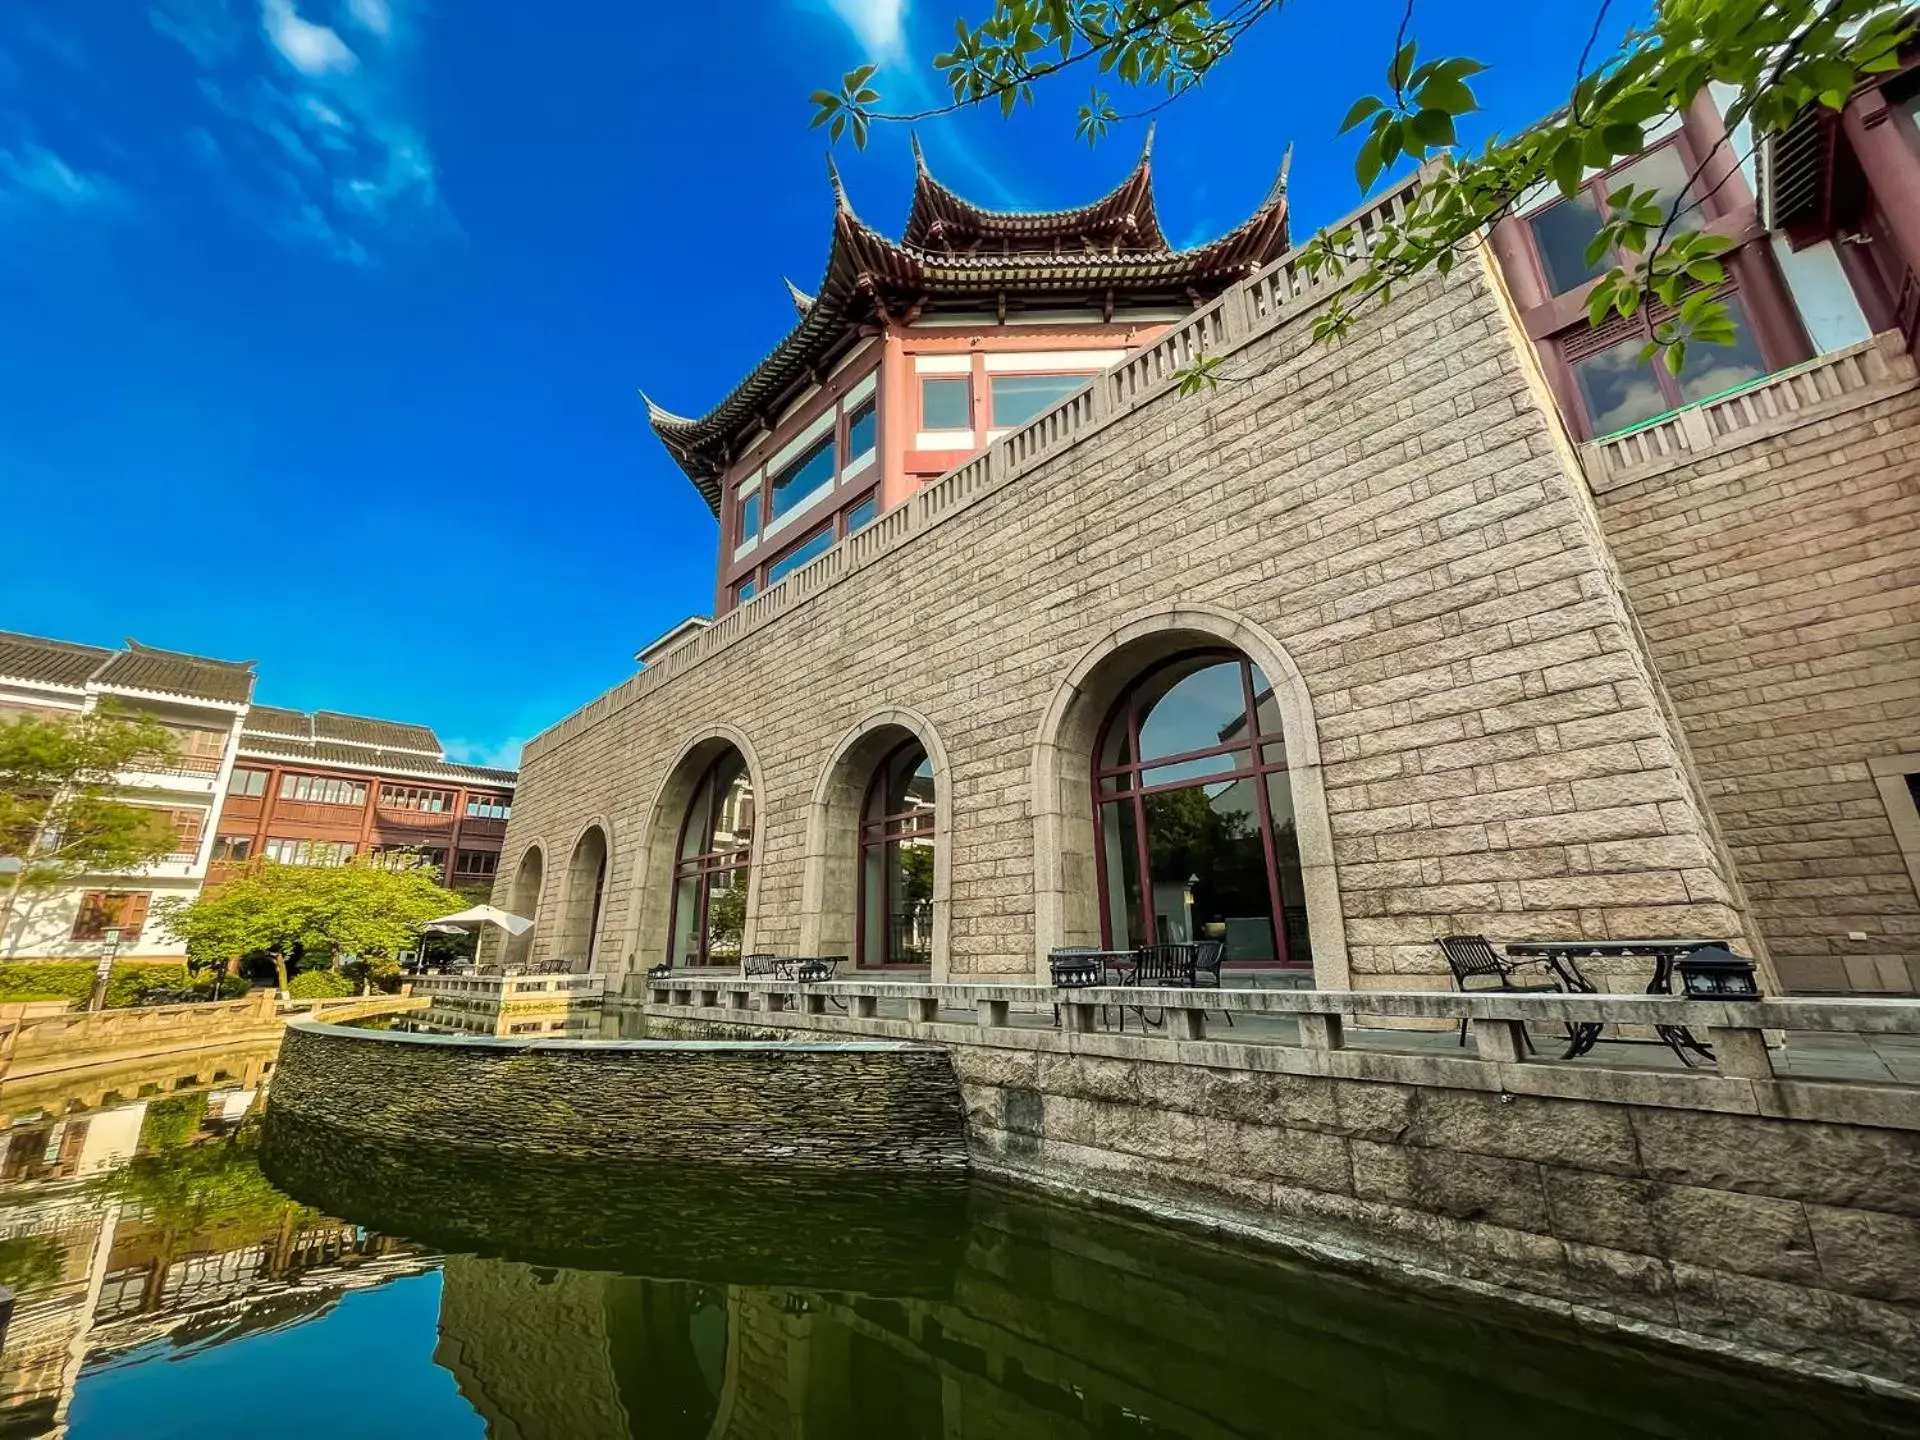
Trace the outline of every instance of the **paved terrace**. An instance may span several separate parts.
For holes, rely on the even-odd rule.
[[[648,1017],[866,1036],[1184,1061],[1193,1064],[1653,1103],[1920,1128],[1920,1072],[1920,1001],[1787,998],[1742,1002],[1622,995],[1553,996],[1255,989],[1188,990],[1121,987],[1063,990],[1041,985],[932,984],[901,981],[790,982],[695,974],[646,983]],[[1715,1049],[1716,1061],[1690,1068],[1652,1035],[1662,1026],[1684,1025]],[[1600,1023],[1607,1027],[1591,1054],[1563,1060],[1569,1023]],[[1457,1026],[1464,1019],[1469,1032],[1463,1048]]]

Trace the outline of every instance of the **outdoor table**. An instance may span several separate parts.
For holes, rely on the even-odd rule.
[[[1600,994],[1597,986],[1580,970],[1578,957],[1653,958],[1655,971],[1644,992],[1650,995],[1671,995],[1675,962],[1684,955],[1725,942],[1695,937],[1623,941],[1535,941],[1510,943],[1504,947],[1510,956],[1544,960],[1570,993]],[[1689,1068],[1694,1064],[1693,1055],[1712,1060],[1712,1048],[1697,1039],[1685,1025],[1656,1025],[1657,1041],[1617,1039],[1612,1043],[1664,1043]],[[1578,1058],[1591,1050],[1605,1028],[1602,1022],[1575,1022],[1568,1025],[1570,1044],[1564,1058]]]

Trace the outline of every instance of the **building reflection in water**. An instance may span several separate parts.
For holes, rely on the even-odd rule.
[[[275,1047],[267,1045],[160,1058],[64,1080],[53,1078],[0,1088],[0,1280],[16,1294],[0,1350],[0,1438],[62,1435],[81,1378],[135,1352],[171,1355],[277,1329],[326,1313],[344,1293],[432,1268],[417,1248],[320,1215],[272,1188],[253,1159],[258,1136],[242,1132],[271,1070]]]
[[[1551,1433],[1560,1436],[1920,1436],[1915,1413],[1890,1401],[1600,1340],[1550,1320],[1477,1304],[1424,1299],[965,1180],[436,1158],[257,1113],[266,1064],[236,1061],[213,1072],[18,1105],[0,1151],[0,1263],[21,1293],[0,1364],[0,1437],[95,1435],[138,1440],[145,1414],[161,1434],[323,1436],[391,1428],[383,1379],[432,1377],[451,1409],[409,1414],[410,1435],[524,1440],[1087,1440]],[[259,1335],[332,1335],[299,1355],[355,1355],[353,1375],[299,1371],[282,1412],[234,1414],[216,1368],[168,1368]],[[438,1310],[339,1304],[350,1293],[439,1270]]]

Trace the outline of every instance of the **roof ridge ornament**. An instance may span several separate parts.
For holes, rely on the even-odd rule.
[[[844,184],[830,148],[826,155],[827,171],[835,199],[836,210],[850,216],[854,213],[847,197]]]
[[[1157,128],[1157,119],[1150,119],[1146,131],[1138,164],[1144,167],[1148,162],[1151,156]]]
[[[918,172],[923,175],[931,175],[921,143],[916,128],[909,128],[909,136],[912,155]]]
[[[804,317],[811,311],[816,299],[802,290],[789,278],[782,276],[783,280],[795,307],[800,316]]]

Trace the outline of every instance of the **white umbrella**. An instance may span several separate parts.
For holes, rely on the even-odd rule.
[[[453,933],[471,930],[478,930],[490,925],[504,930],[511,936],[521,935],[534,926],[534,920],[509,913],[491,905],[481,904],[459,912],[425,922],[423,928],[434,933]]]

